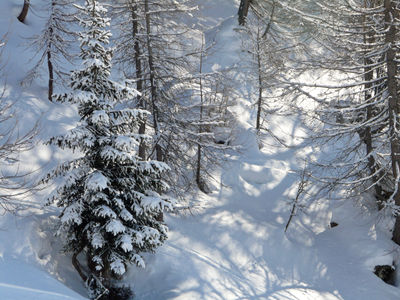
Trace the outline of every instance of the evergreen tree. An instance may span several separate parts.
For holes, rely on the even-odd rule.
[[[106,9],[95,0],[86,0],[85,7],[79,7],[83,16],[80,21],[85,30],[80,33],[82,67],[72,72],[70,76],[70,92],[54,97],[58,101],[76,104],[81,118],[77,127],[69,131],[66,135],[52,138],[49,143],[80,152],[83,156],[63,164],[47,175],[45,181],[64,175],[65,180],[49,200],[63,208],[60,218],[59,234],[65,234],[65,250],[73,253],[73,264],[82,278],[94,292],[94,296],[98,296],[102,285],[109,288],[111,278],[120,278],[126,271],[127,265],[131,263],[143,268],[145,264],[139,253],[155,250],[167,237],[167,227],[158,217],[165,209],[172,209],[173,200],[159,194],[167,189],[167,185],[160,179],[163,172],[168,170],[168,166],[161,162],[141,160],[138,154],[138,147],[142,139],[149,140],[149,136],[137,133],[137,128],[148,113],[146,110],[128,108],[122,104],[137,96],[137,91],[129,86],[131,82],[120,84],[110,80],[112,50],[106,47],[112,34],[106,29],[110,20],[104,17]],[[89,275],[85,273],[78,260],[77,255],[82,252],[86,253]]]

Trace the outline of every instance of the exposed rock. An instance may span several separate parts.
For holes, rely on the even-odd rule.
[[[334,228],[334,227],[338,226],[338,223],[337,223],[333,221],[331,222],[330,223],[330,228]]]
[[[378,276],[380,278],[385,282],[389,284],[394,285],[394,280],[395,270],[394,266],[390,265],[376,265],[374,269],[374,274]]]

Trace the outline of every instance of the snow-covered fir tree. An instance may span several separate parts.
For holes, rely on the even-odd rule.
[[[161,179],[161,174],[169,168],[162,162],[140,160],[138,153],[138,147],[142,139],[151,139],[146,135],[136,133],[140,122],[149,114],[145,110],[130,108],[123,104],[137,96],[137,91],[129,86],[129,80],[121,84],[110,80],[112,50],[106,47],[112,34],[106,29],[109,24],[109,19],[105,18],[106,10],[101,4],[94,0],[86,0],[85,7],[79,7],[82,16],[79,20],[85,29],[80,34],[82,67],[70,73],[70,92],[56,95],[55,100],[62,102],[67,102],[77,105],[80,118],[79,124],[65,135],[51,138],[50,143],[58,146],[63,149],[71,149],[83,154],[80,158],[62,164],[49,174],[44,181],[60,176],[64,176],[63,184],[57,188],[50,200],[63,208],[60,218],[59,234],[65,235],[65,250],[73,253],[73,263],[83,280],[87,281],[96,278],[97,283],[109,287],[109,278],[119,278],[126,272],[128,263],[143,267],[145,264],[140,252],[153,251],[167,238],[167,228],[159,217],[162,212],[173,207],[173,200],[160,194],[166,190],[167,186]],[[85,272],[77,258],[80,252],[86,253],[89,274]]]

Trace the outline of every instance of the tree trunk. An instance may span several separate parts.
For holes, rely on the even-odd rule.
[[[253,0],[241,0],[238,12],[238,17],[239,25],[244,26],[246,23],[246,18],[248,14],[248,10],[251,2]]]
[[[136,87],[139,92],[143,94],[143,76],[142,65],[140,57],[141,57],[141,52],[140,45],[138,39],[138,35],[139,31],[138,26],[139,25],[137,20],[138,16],[136,12],[137,8],[137,5],[133,5],[131,1],[130,5],[132,21],[133,38],[136,39],[134,47],[135,53],[135,65],[137,82],[136,83]],[[142,160],[146,160],[146,142],[142,139],[139,146],[139,156]],[[141,135],[145,134],[146,130],[146,120],[141,120],[139,127],[139,134]],[[145,100],[142,94],[141,96],[138,96],[138,103],[140,108],[145,109]]]
[[[386,53],[387,73],[387,79],[389,98],[389,127],[391,151],[392,172],[395,179],[395,185],[394,198],[396,206],[400,206],[400,192],[398,178],[399,180],[400,154],[400,142],[397,135],[398,125],[398,107],[399,103],[397,93],[397,82],[396,78],[398,65],[395,59],[396,53],[394,47],[396,40],[396,27],[393,23],[397,15],[394,2],[391,0],[384,0],[385,16],[385,22],[387,25],[385,36],[385,41],[388,46],[388,49]],[[400,215],[397,215],[393,235],[393,241],[399,245],[400,245]]]
[[[30,0],[24,0],[24,2],[22,10],[18,17],[17,17],[20,22],[24,23],[29,10]]]
[[[51,42],[47,51],[47,61],[49,77],[48,86],[48,97],[49,101],[52,101],[52,97],[54,88],[54,75],[52,59],[51,54]],[[49,28],[50,40],[53,34],[53,28]]]
[[[147,43],[148,59],[150,75],[151,98],[153,119],[153,124],[155,132],[156,139],[155,150],[156,154],[156,158],[158,161],[162,161],[162,150],[159,144],[159,130],[158,121],[159,119],[157,103],[157,88],[155,84],[155,69],[154,65],[151,38],[151,23],[149,9],[149,0],[145,0],[145,9],[146,31]]]
[[[262,38],[260,32],[260,24],[258,20],[257,33],[257,41],[256,39],[257,47],[257,63],[258,71],[257,69],[258,75],[258,94],[257,111],[256,128],[258,132],[260,130],[261,114],[262,107],[262,103],[263,97],[262,99],[263,89],[263,82],[262,73],[263,71],[262,66],[261,47],[260,43]]]
[[[368,126],[363,134],[362,138],[365,144],[368,157],[368,168],[374,184],[375,193],[377,201],[378,208],[381,209],[383,208],[382,200],[383,202],[382,195],[383,193],[381,185],[378,183],[380,176],[379,174],[375,174],[378,170],[375,159],[371,154],[374,150],[373,145],[373,138],[371,130],[371,127]],[[373,61],[369,58],[365,56],[364,61],[365,68],[364,69],[364,80],[366,83],[364,86],[365,90],[364,95],[364,99],[365,103],[370,103],[373,95],[372,90],[373,70],[371,66],[373,65]],[[374,32],[365,32],[366,28],[364,26],[364,45],[373,45],[375,41]],[[371,120],[373,117],[373,109],[371,105],[367,106],[367,120]],[[364,8],[371,8],[375,7],[376,3],[368,4],[366,0],[364,0]],[[366,24],[366,19],[364,14],[363,22]],[[366,49],[366,53],[370,53],[371,49]]]
[[[144,5],[145,3],[145,12],[146,34],[147,42],[148,60],[150,75],[150,83],[151,99],[153,119],[153,123],[156,139],[155,149],[156,155],[156,160],[162,161],[162,152],[161,148],[159,144],[159,134],[158,119],[159,121],[157,102],[157,88],[155,84],[155,68],[154,66],[153,55],[151,37],[151,25],[149,5],[149,0],[145,0]],[[157,221],[162,222],[164,221],[164,215],[161,211],[156,218]]]
[[[77,252],[75,252],[72,257],[72,263],[74,267],[77,271],[83,281],[86,282],[88,278],[87,276],[83,271],[80,264],[78,259],[77,258],[77,257],[81,251]]]
[[[52,98],[54,87],[53,88],[54,82],[53,65],[51,59],[51,52],[49,51],[47,51],[47,60],[49,76],[48,89],[48,97],[49,101],[52,101]]]
[[[203,120],[203,92],[202,71],[203,58],[204,44],[204,37],[202,37],[202,43],[200,56],[200,60],[199,64],[200,64],[199,70],[200,76],[199,82],[200,94],[200,110],[199,121],[200,123],[198,132],[200,133],[197,154],[197,161],[196,178],[196,182],[198,186],[198,188],[204,192],[204,187],[201,181],[201,156],[202,152],[201,141],[202,141],[201,136],[203,129],[201,123]]]

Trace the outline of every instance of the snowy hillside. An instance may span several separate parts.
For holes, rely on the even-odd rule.
[[[290,215],[292,201],[296,194],[304,159],[313,153],[314,149],[304,142],[305,132],[299,116],[274,115],[267,121],[271,130],[290,147],[283,147],[271,134],[257,137],[254,124],[256,118],[254,100],[250,97],[252,89],[245,81],[247,76],[239,67],[230,72],[237,89],[234,106],[229,108],[235,118],[231,144],[239,147],[237,151],[227,151],[224,162],[214,171],[210,195],[199,192],[188,196],[191,207],[165,217],[169,227],[168,240],[153,254],[145,254],[146,269],[132,267],[124,279],[127,284],[131,285],[137,300],[192,299],[216,300],[245,299],[296,300],[400,300],[400,288],[385,283],[373,273],[375,265],[391,264],[397,257],[398,247],[392,242],[386,219],[376,224],[377,216],[374,211],[364,211],[355,203],[321,199],[294,217],[286,233],[285,228]],[[71,258],[61,253],[59,238],[52,236],[59,210],[53,206],[43,208],[49,188],[37,192],[33,198],[23,200],[21,211],[16,215],[5,213],[0,215],[0,299],[8,300],[89,299],[84,286],[71,264]],[[7,42],[2,58],[6,80],[5,97],[14,101],[21,132],[28,130],[38,121],[40,130],[35,148],[20,156],[22,170],[36,170],[32,177],[38,177],[71,154],[42,144],[44,139],[67,130],[78,119],[75,109],[65,104],[51,103],[47,100],[46,80],[35,80],[32,85],[21,84],[23,76],[31,66],[29,60],[34,54],[25,47],[26,38],[37,33],[42,25],[41,8],[46,1],[32,1],[32,9],[25,24],[18,22],[16,17],[20,11],[22,0],[9,0],[0,2],[0,36],[6,34]],[[237,27],[238,0],[199,0],[198,4],[202,18],[198,23],[207,24],[206,41],[216,43],[211,54],[204,60],[207,71],[230,68],[241,64],[241,42]],[[331,228],[330,222],[336,222],[338,226]]]

